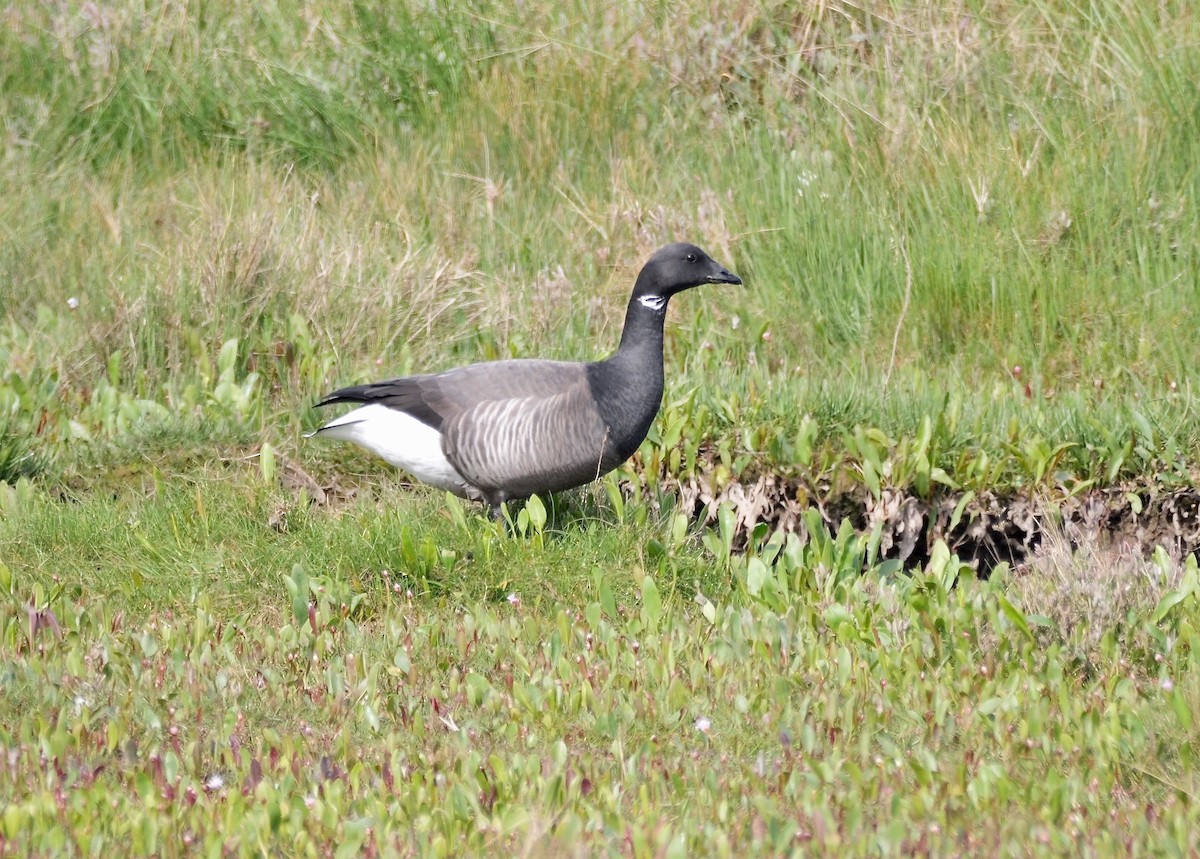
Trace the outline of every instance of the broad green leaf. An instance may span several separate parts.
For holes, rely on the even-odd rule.
[[[951,533],[956,529],[960,522],[966,507],[974,498],[975,494],[974,490],[969,490],[962,495],[956,505],[950,520],[947,530],[947,534]]]
[[[537,494],[530,496],[526,503],[525,509],[528,511],[528,519],[529,523],[537,533],[541,533],[544,529],[547,519],[546,507]]]
[[[1005,616],[1026,636],[1032,640],[1033,636],[1029,623],[1024,613],[1011,602],[1002,594],[997,594],[998,605]]]
[[[983,701],[975,708],[978,713],[982,715],[990,715],[1001,709],[1006,704],[1006,699],[999,697],[993,697]]]
[[[291,585],[289,589],[292,599],[292,615],[298,624],[303,624],[308,620],[309,582],[304,566],[297,562],[293,567],[291,576],[286,578]]]
[[[1155,624],[1162,622],[1171,611],[1174,608],[1192,596],[1192,590],[1185,588],[1168,590],[1159,601],[1152,617],[1152,622]]]
[[[761,591],[770,574],[770,570],[764,562],[758,557],[750,557],[747,564],[747,590],[751,596],[757,596]]]
[[[642,598],[642,611],[643,619],[647,627],[652,630],[656,629],[661,616],[662,608],[661,597],[653,576],[648,574],[643,577],[641,594]]]
[[[1187,732],[1191,732],[1194,724],[1194,717],[1191,705],[1187,698],[1179,688],[1174,688],[1171,694],[1171,704],[1182,729]]]
[[[602,583],[600,589],[599,597],[601,606],[609,617],[614,621],[620,617],[613,592],[610,586],[606,583]]]
[[[732,550],[732,546],[736,528],[736,513],[732,504],[726,502],[721,504],[718,510],[718,528],[721,540],[721,546],[723,550],[723,556],[728,557]]]
[[[686,537],[689,523],[688,517],[682,513],[676,513],[672,520],[671,531],[671,544],[675,547],[682,545]]]
[[[264,482],[269,485],[274,483],[277,471],[275,449],[268,441],[262,445],[259,456],[260,473]]]
[[[218,374],[223,375],[228,374],[232,375],[237,359],[239,342],[237,338],[232,338],[225,341],[222,345],[219,352],[217,360],[217,366]]]

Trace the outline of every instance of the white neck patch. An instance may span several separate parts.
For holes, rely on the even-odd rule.
[[[657,312],[662,311],[668,300],[661,296],[649,295],[638,297],[639,303],[651,310]]]

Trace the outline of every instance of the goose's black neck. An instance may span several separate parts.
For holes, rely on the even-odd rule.
[[[666,298],[638,296],[634,294],[629,303],[620,343],[616,352],[608,358],[588,366],[589,385],[599,413],[609,427],[611,454],[622,461],[634,452],[644,438],[660,406],[664,388],[663,347],[663,331],[667,302]]]
[[[635,295],[630,298],[627,310],[619,346],[614,358],[623,353],[648,349],[659,354],[661,363],[664,324],[667,309],[668,299],[657,295]]]
[[[615,353],[606,360],[587,365],[588,384],[597,415],[606,426],[605,466],[613,467],[633,453],[644,438],[661,404],[664,386],[663,349],[664,333],[663,329],[669,298],[679,292],[702,284],[721,283],[740,284],[741,280],[695,246],[687,243],[675,243],[658,250],[640,271],[631,294],[619,346]]]

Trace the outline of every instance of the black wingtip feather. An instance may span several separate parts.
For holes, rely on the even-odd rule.
[[[407,377],[382,382],[346,387],[328,394],[315,404],[314,408],[343,403],[364,404],[379,404],[406,413],[437,430],[442,430],[443,417],[427,400],[420,384],[420,377]]]
[[[340,389],[324,396],[321,400],[314,404],[314,409],[341,403],[369,403],[378,398],[370,396],[369,389],[372,385],[359,385]]]

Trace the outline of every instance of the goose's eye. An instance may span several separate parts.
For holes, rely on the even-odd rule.
[[[697,262],[697,256],[693,253],[688,253],[686,256],[686,260],[691,263]]]

